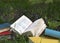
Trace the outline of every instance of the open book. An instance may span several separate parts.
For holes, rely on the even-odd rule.
[[[37,20],[34,22],[32,22],[29,18],[24,15],[17,20],[10,26],[12,29],[16,31],[21,35],[24,33],[28,32],[29,30],[31,32],[33,36],[37,36],[41,35],[44,30],[45,30],[46,26],[45,22],[44,22],[43,18],[41,18]]]

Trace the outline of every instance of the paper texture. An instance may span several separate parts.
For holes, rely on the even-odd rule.
[[[45,24],[43,19],[41,18],[35,21],[35,22],[30,25],[26,31],[27,33],[27,31],[31,31],[33,35],[33,36],[37,36],[41,35],[41,34],[44,30],[46,28],[46,24]]]
[[[46,24],[42,24],[42,26],[40,26],[39,31],[38,29],[35,36],[40,36],[46,28],[47,27]]]
[[[26,28],[30,27],[28,26],[32,24],[32,21],[25,16],[24,15],[21,17],[15,22],[11,25],[11,28],[15,29],[19,34],[22,34],[26,29]]]

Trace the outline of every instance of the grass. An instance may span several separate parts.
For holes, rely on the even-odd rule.
[[[13,40],[5,40],[7,39],[3,40],[0,40],[0,43],[29,43],[28,40],[25,39],[28,39],[23,36],[18,37],[20,38],[17,37]],[[60,40],[58,38],[59,42],[60,43]],[[44,35],[44,37],[45,37],[45,36]]]
[[[7,13],[7,14],[10,14],[11,16],[9,16],[8,20],[5,21],[10,21],[11,20],[12,21],[11,19],[13,19],[14,15],[13,16],[11,12],[13,12],[14,13],[16,11],[14,10],[15,7],[16,9],[19,8],[20,9],[20,7],[25,8],[28,6],[28,4],[32,4],[33,5],[33,4],[36,4],[42,2],[42,0],[29,0],[29,1],[25,2],[22,1],[20,4],[19,0],[18,1],[10,1],[10,2],[9,1],[1,1],[0,3],[2,3],[0,4],[0,8],[2,9],[0,12],[3,12],[5,14]],[[17,37],[14,40],[7,40],[8,39],[0,40],[0,43],[28,43],[28,39],[22,35],[22,36],[19,35],[19,37]],[[48,24],[49,24],[49,28],[51,28],[51,29],[55,29],[58,25],[60,25],[60,22],[56,22],[56,21],[48,21]],[[51,7],[51,8],[49,7],[50,9],[54,9],[55,8],[55,12],[54,13],[60,14],[60,12],[59,12],[60,10],[59,10],[60,8],[59,5],[56,2],[57,6],[56,7],[54,6],[53,5],[55,5],[55,3],[54,4],[52,4],[53,7]],[[53,0],[46,0],[45,3],[50,3],[50,2],[53,2]],[[1,19],[1,17],[0,17],[0,23],[3,23],[3,20],[6,18],[4,17],[4,19]],[[39,11],[39,8],[38,8],[38,11],[36,11],[36,12],[39,12],[40,15],[40,10],[41,10],[41,7]],[[49,9],[46,7],[50,13],[49,13],[51,15],[52,11],[49,11]],[[44,9],[42,8],[42,11],[44,11]],[[33,13],[35,12],[35,8]],[[29,1],[32,3],[29,3]],[[10,8],[13,7],[13,9]],[[44,14],[44,13],[41,13]],[[56,14],[55,17],[56,17]],[[28,4],[27,3],[28,2]],[[57,17],[59,17],[57,16]],[[9,3],[8,3],[9,2]],[[22,3],[23,2],[23,3]],[[20,12],[20,11],[19,11]],[[48,13],[48,12],[47,12]],[[44,16],[44,15],[43,16]]]

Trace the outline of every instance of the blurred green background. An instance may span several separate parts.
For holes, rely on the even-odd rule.
[[[58,25],[59,27],[60,23],[60,0],[0,0],[0,24],[3,23],[7,22],[12,23],[17,20],[17,19],[23,15],[25,15],[31,19],[33,21],[35,21],[37,19],[42,17],[42,18],[46,19],[48,26],[47,24],[48,28],[56,29]],[[23,43],[23,42],[22,41],[22,43]]]

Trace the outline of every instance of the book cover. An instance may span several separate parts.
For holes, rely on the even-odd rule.
[[[29,43],[41,43],[41,37],[29,37]]]
[[[6,35],[10,35],[12,33],[9,31],[4,31],[6,32],[2,32],[1,31],[0,36]]]
[[[59,40],[58,39],[54,39],[41,37],[29,37],[29,43],[59,43]]]
[[[3,28],[5,29],[0,29],[0,34],[2,32],[9,31],[11,29],[9,28]]]
[[[46,38],[42,38],[42,39],[41,43],[59,43],[59,40],[57,39],[52,39]]]
[[[60,32],[55,30],[53,30],[46,28],[44,33],[45,35],[57,38],[60,38]]]
[[[10,23],[2,23],[4,24],[0,24],[0,29],[4,29],[5,28],[10,27]]]

